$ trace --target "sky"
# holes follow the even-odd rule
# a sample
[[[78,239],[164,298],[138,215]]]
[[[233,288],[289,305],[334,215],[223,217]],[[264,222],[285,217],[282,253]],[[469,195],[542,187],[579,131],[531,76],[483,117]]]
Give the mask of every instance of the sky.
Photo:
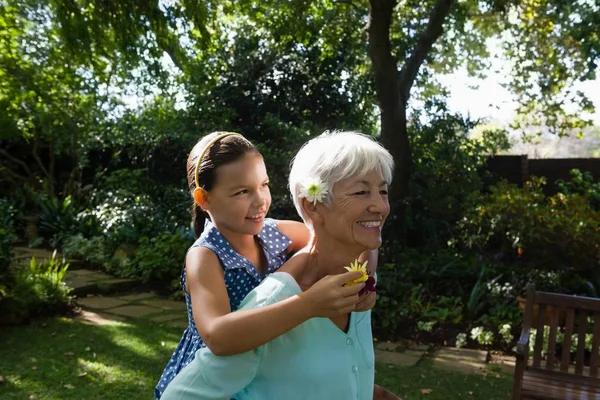
[[[508,154],[525,154],[532,158],[557,158],[600,157],[600,137],[591,133],[589,129],[585,131],[583,138],[573,135],[562,137],[549,133],[534,138],[530,141],[523,141],[522,133],[517,131],[511,131],[509,125],[516,117],[515,111],[517,106],[515,97],[501,85],[508,82],[508,75],[511,70],[510,63],[503,58],[497,44],[492,42],[487,45],[492,57],[490,72],[485,79],[470,77],[465,69],[460,69],[454,73],[438,77],[440,83],[448,88],[450,94],[446,101],[450,111],[468,115],[475,119],[484,119],[490,121],[493,126],[499,126],[507,129],[512,146]],[[595,80],[577,84],[573,89],[580,90],[592,101],[596,109],[595,113],[586,117],[590,117],[596,127],[600,127],[600,77]]]
[[[514,118],[516,105],[514,98],[506,89],[501,86],[503,80],[502,76],[492,74],[483,80],[469,77],[466,70],[460,70],[453,74],[443,76],[439,78],[440,82],[449,88],[450,92],[448,103],[451,110],[465,114],[469,113],[473,118],[486,118],[503,122],[509,122]],[[577,85],[577,89],[584,92],[594,104],[597,110],[592,117],[596,125],[600,125],[600,78],[593,81],[589,81],[584,84]]]
[[[515,98],[501,85],[508,82],[508,74],[511,70],[510,63],[502,57],[499,42],[491,40],[488,44],[488,50],[491,55],[491,67],[489,76],[485,79],[469,77],[465,68],[461,69],[452,74],[439,77],[440,82],[450,90],[450,96],[448,100],[448,105],[452,111],[468,114],[475,118],[484,118],[497,121],[504,125],[514,120],[516,107]],[[592,117],[596,126],[600,124],[600,77],[594,81],[590,81],[578,85],[574,88],[585,93],[594,104],[597,110]]]

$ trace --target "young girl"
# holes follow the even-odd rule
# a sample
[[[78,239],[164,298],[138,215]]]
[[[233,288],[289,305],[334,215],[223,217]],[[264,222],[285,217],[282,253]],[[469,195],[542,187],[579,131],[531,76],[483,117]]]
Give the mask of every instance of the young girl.
[[[362,276],[360,272],[352,272],[323,278],[309,290],[287,300],[259,309],[234,312],[246,295],[262,281],[266,275],[278,269],[285,261],[287,253],[301,249],[307,244],[309,237],[308,229],[302,223],[291,221],[277,221],[265,218],[271,203],[267,173],[262,156],[253,145],[239,134],[214,132],[198,142],[189,155],[187,166],[189,187],[194,199],[194,226],[196,237],[200,236],[188,251],[181,279],[188,311],[189,325],[155,388],[155,399],[159,398],[175,375],[191,361],[199,348],[206,346],[216,355],[238,354],[252,350],[268,342],[313,317],[333,317],[346,314],[351,311],[364,311],[372,308],[375,302],[375,292],[359,298],[358,293],[365,284],[360,284],[344,287],[345,283]],[[370,265],[376,266],[377,253],[371,252],[362,258],[370,258]],[[202,232],[203,213],[207,214],[210,221]]]

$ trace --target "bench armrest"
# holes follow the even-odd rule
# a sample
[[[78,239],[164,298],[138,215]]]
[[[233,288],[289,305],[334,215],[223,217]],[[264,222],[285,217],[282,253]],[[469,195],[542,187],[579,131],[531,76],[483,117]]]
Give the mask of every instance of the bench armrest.
[[[517,343],[516,350],[516,354],[517,358],[527,359],[529,354],[530,327],[523,327],[520,338]]]

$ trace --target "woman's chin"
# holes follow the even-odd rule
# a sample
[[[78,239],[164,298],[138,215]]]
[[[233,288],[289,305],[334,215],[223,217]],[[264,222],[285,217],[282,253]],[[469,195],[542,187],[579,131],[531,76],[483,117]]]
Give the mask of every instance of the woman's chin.
[[[377,249],[381,246],[382,242],[381,238],[380,240],[374,240],[362,241],[358,242],[359,246],[365,249],[361,251],[373,250]]]

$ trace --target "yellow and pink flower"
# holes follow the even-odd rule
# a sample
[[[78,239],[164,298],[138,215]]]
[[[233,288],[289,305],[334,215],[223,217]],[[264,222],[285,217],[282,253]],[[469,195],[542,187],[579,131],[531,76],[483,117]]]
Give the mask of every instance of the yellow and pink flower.
[[[376,291],[375,285],[375,281],[374,277],[370,275],[366,268],[368,261],[361,265],[357,259],[348,267],[344,267],[348,272],[357,271],[362,272],[362,276],[346,283],[345,285],[347,286],[363,282],[365,282],[365,286],[359,293],[359,297],[367,293]]]

